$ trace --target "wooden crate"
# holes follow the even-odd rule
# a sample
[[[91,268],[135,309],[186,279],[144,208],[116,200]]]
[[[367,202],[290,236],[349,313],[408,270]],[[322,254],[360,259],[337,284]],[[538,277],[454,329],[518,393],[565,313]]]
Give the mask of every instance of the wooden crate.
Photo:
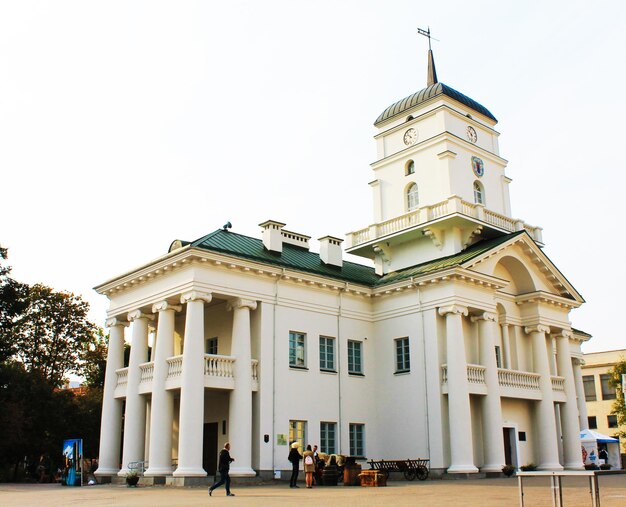
[[[363,470],[359,475],[360,482],[361,486],[366,487],[383,487],[387,485],[386,475],[377,470]]]

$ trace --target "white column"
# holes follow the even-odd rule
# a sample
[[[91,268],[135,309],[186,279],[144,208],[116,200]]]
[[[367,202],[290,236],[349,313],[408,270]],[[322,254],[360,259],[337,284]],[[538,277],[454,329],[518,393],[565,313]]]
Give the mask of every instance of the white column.
[[[484,460],[484,464],[480,471],[485,472],[501,472],[505,462],[501,405],[497,366],[495,351],[495,335],[497,331],[497,316],[492,313],[486,312],[481,315],[471,317],[472,321],[478,323],[479,346],[481,363],[485,368],[485,381],[487,388],[487,395],[482,398],[482,417]]]
[[[122,400],[114,397],[117,380],[116,370],[123,368],[124,342],[124,327],[129,325],[127,321],[122,321],[116,318],[106,320],[106,327],[110,328],[104,386],[102,409],[99,460],[99,466],[94,475],[116,475],[120,470],[119,465],[122,421]]]
[[[589,428],[588,425],[588,418],[584,388],[581,367],[584,362],[578,358],[573,358],[573,372],[575,384],[579,417],[579,422],[581,431]]]
[[[148,321],[153,320],[154,316],[145,314],[137,310],[128,314],[128,320],[132,322],[132,333],[126,396],[126,404],[124,424],[123,451],[122,468],[117,475],[124,476],[128,471],[128,464],[134,461],[144,461],[146,420],[146,399],[139,394],[140,372],[139,365],[148,361]]]
[[[235,477],[246,477],[255,476],[256,472],[252,468],[252,384],[250,310],[256,310],[256,301],[237,299],[229,302],[229,308],[233,310],[233,319],[231,355],[235,357],[234,370],[235,388],[230,394],[229,409],[229,439],[232,455],[236,460],[231,467],[231,475]]]
[[[186,303],[186,316],[183,352],[179,428],[178,466],[173,475],[179,477],[207,476],[202,466],[203,450],[204,396],[204,365],[205,361],[204,312],[204,303],[211,301],[212,296],[209,294],[192,291],[181,295],[181,303]]]
[[[478,471],[473,462],[473,443],[471,423],[471,413],[467,375],[467,364],[462,322],[463,316],[468,316],[468,309],[462,306],[452,305],[438,309],[439,314],[446,317],[446,336],[448,393],[451,466],[447,469],[448,473],[473,473]]]
[[[163,476],[172,474],[172,440],[173,418],[173,397],[171,392],[166,390],[165,386],[168,368],[167,359],[174,355],[175,311],[181,311],[181,306],[175,306],[165,301],[153,305],[152,311],[158,314],[158,323],[154,349],[154,363],[150,417],[149,466],[145,473],[146,476]]]
[[[512,369],[511,354],[511,349],[509,331],[509,325],[505,323],[501,325],[501,329],[503,349],[503,367],[506,369]]]
[[[559,457],[555,415],[550,367],[546,342],[546,334],[550,331],[549,327],[542,325],[525,327],[525,332],[531,335],[535,372],[540,374],[539,381],[542,399],[536,402],[536,437],[538,441],[538,467],[543,470],[562,470],[563,468],[559,462]]]
[[[580,429],[576,399],[576,390],[572,366],[569,340],[572,335],[569,331],[564,331],[556,337],[557,345],[558,374],[565,379],[564,384],[566,401],[561,407],[561,421],[563,440],[564,467],[568,469],[583,469],[581,452]]]

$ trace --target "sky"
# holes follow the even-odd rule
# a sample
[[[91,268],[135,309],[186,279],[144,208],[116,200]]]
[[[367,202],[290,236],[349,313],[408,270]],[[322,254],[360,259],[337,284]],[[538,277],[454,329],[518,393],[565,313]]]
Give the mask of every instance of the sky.
[[[234,232],[260,237],[258,224],[270,218],[287,223],[287,229],[317,238],[328,234],[339,237],[373,222],[370,164],[376,160],[373,121],[388,105],[425,87],[427,42],[416,30],[430,26],[439,80],[484,104],[498,119],[501,156],[508,160],[513,216],[543,227],[544,251],[588,302],[570,314],[573,326],[594,335],[584,351],[626,348],[621,297],[626,278],[619,263],[625,244],[623,232],[626,167],[624,152],[626,9],[623,1],[375,1],[87,1],[0,2],[0,244],[8,249],[14,278],[29,283],[40,283],[79,294],[91,304],[91,319],[103,326],[108,299],[95,293],[93,286],[165,254],[173,239],[194,240],[232,221]]]

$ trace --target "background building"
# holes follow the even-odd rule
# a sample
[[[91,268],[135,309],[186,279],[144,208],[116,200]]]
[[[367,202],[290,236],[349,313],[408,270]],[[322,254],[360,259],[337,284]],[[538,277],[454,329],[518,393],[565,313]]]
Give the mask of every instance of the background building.
[[[608,436],[617,436],[618,430],[626,430],[624,426],[618,427],[617,416],[611,414],[616,397],[616,389],[608,384],[609,377],[608,372],[619,362],[626,360],[626,349],[608,351],[585,353],[583,357],[585,363],[582,367],[583,382],[584,386],[588,421],[588,427]],[[622,452],[626,452],[626,442],[621,441]]]

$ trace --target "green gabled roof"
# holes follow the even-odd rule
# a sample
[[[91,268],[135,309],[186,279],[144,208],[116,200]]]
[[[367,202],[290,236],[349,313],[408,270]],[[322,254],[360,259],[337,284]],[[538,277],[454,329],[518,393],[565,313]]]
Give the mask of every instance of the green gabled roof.
[[[526,233],[524,231],[520,231],[514,233],[508,234],[495,238],[479,242],[456,254],[429,261],[395,272],[388,273],[379,279],[376,285],[380,285],[392,283],[408,278],[420,276],[429,273],[450,268],[461,265],[481,255],[516,236]]]
[[[283,243],[283,250],[281,254],[266,250],[261,240],[220,229],[191,243],[191,247],[196,247],[278,266],[336,279],[352,282],[369,286],[373,286],[379,277],[375,273],[373,268],[356,263],[344,261],[342,268],[324,264],[320,259],[319,254],[311,252],[303,248]]]
[[[376,275],[373,268],[356,263],[344,261],[341,268],[324,264],[318,254],[290,244],[283,244],[282,254],[274,253],[266,250],[261,240],[220,229],[190,243],[182,242],[190,246],[250,260],[292,269],[331,278],[374,287],[391,283],[460,265],[476,257],[524,232],[522,231],[479,242],[459,253],[433,260],[382,276]]]

